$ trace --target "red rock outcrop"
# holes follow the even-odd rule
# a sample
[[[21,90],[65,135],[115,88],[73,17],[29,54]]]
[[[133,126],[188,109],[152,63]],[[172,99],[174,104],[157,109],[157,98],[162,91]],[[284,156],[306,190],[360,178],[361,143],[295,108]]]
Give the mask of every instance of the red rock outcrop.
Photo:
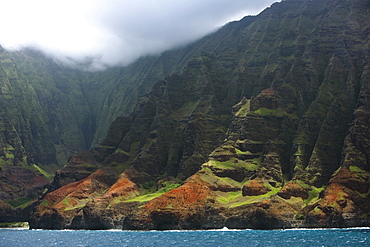
[[[266,182],[263,182],[262,179],[258,178],[256,178],[245,184],[242,188],[242,195],[245,196],[256,196],[265,194],[271,190],[266,186]]]
[[[175,189],[169,191],[145,204],[144,208],[139,212],[139,218],[147,220],[149,225],[154,229],[193,228],[203,224],[202,220],[206,212],[210,199],[215,197],[213,191],[209,188],[209,184],[201,179],[197,173],[188,179],[185,184]]]

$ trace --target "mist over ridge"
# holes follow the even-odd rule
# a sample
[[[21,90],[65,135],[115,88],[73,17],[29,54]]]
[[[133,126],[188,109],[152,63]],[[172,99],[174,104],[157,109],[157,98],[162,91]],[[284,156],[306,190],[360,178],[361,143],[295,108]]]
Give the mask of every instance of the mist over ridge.
[[[42,0],[31,1],[15,0],[2,5],[3,14],[0,18],[0,31],[2,35],[0,39],[0,45],[9,50],[18,50],[25,47],[31,47],[41,50],[46,54],[68,65],[83,65],[86,70],[100,70],[110,66],[121,65],[127,65],[142,56],[159,54],[163,51],[187,44],[215,31],[227,22],[241,18],[246,15],[255,15],[275,1],[271,0],[255,1],[236,0],[232,2],[224,0],[180,1],[175,2],[166,0],[153,1],[99,0],[88,1],[84,0],[78,2],[70,0],[53,2]]]

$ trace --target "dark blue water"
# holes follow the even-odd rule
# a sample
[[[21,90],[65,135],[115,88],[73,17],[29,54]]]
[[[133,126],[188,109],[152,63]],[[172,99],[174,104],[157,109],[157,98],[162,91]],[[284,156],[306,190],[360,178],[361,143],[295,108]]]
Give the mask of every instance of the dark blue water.
[[[221,230],[209,231],[151,231],[147,232],[139,231],[59,231],[37,230],[13,229],[0,229],[0,246],[10,247],[15,246],[19,247],[24,246],[30,247],[41,246],[84,246],[173,246],[269,246],[340,246],[370,246],[370,228],[361,229],[338,229],[296,230],[283,230],[265,231],[259,230],[225,231]]]

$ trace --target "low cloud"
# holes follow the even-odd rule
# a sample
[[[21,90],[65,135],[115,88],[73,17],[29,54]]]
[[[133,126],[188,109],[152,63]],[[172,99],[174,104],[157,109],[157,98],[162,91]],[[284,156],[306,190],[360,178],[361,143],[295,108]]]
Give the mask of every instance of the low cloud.
[[[157,0],[56,0],[13,0],[2,4],[2,15],[0,15],[0,44],[7,49],[19,49],[23,47],[30,46],[40,49],[66,63],[76,63],[86,61],[87,57],[90,62],[90,69],[102,69],[108,66],[129,64],[141,56],[151,54],[158,54],[166,50],[189,43],[215,30],[230,21],[239,19],[246,15],[255,15],[275,1],[261,0],[257,1],[253,0]]]

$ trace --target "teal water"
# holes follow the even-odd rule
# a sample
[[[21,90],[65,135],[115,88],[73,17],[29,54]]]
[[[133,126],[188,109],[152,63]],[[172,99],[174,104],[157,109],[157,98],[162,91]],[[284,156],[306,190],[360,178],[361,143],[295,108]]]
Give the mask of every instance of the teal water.
[[[294,230],[230,230],[186,231],[88,231],[84,230],[74,231],[61,231],[14,229],[0,229],[0,246],[13,247],[13,246],[20,247],[25,246],[30,247],[69,246],[79,246],[83,247],[92,246],[285,246],[344,246],[348,247],[353,246],[370,246],[370,228],[354,228],[352,229],[324,229],[306,230],[302,229]]]

